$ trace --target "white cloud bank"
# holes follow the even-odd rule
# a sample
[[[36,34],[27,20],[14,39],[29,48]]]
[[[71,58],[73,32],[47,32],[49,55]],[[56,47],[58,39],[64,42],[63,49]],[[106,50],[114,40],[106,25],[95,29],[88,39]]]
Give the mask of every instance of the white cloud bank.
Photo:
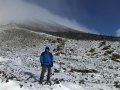
[[[22,0],[0,0],[0,24],[3,24],[8,23],[13,21],[16,22],[21,22],[29,20],[29,21],[40,20],[45,22],[49,22],[52,21],[58,23],[62,25],[64,25],[71,28],[76,29],[80,31],[82,31],[91,33],[95,33],[99,34],[94,30],[90,30],[87,28],[78,24],[75,20],[70,20],[64,17],[62,17],[58,15],[53,14],[49,11],[43,8],[33,4],[27,3]]]
[[[116,32],[116,36],[119,36],[120,38],[120,30],[119,28]]]

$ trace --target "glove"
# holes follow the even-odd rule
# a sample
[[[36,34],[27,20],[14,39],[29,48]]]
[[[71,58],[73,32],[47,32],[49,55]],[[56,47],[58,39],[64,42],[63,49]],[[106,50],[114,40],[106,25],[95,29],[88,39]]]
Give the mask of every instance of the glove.
[[[53,63],[52,61],[50,66],[53,67]]]
[[[41,66],[44,66],[44,64],[45,63],[41,62]]]

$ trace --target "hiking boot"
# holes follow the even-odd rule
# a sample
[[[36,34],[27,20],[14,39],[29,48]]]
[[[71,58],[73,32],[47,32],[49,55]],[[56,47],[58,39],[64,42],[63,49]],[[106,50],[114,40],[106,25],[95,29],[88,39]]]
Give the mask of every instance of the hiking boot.
[[[46,81],[45,84],[47,84],[51,86],[52,85],[51,81]]]
[[[39,85],[40,83],[41,85],[43,81],[43,77],[40,77]]]
[[[43,81],[42,82],[40,79],[39,84],[42,84]]]

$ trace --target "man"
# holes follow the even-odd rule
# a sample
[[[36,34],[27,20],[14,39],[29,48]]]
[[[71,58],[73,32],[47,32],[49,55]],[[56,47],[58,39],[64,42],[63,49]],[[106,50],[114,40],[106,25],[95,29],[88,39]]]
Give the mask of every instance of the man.
[[[48,70],[47,78],[47,82],[50,83],[51,69],[52,66],[53,68],[53,57],[52,53],[49,52],[50,50],[51,49],[47,46],[45,49],[45,51],[41,53],[40,60],[42,68],[40,79],[40,84],[42,84],[44,77],[44,73],[45,75],[46,70]]]

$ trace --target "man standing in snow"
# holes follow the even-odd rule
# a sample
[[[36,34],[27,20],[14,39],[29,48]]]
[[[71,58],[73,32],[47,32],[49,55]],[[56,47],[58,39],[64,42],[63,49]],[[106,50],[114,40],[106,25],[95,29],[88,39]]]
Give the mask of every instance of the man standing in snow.
[[[42,84],[45,72],[46,72],[47,69],[48,71],[47,78],[47,82],[50,83],[51,69],[52,66],[53,68],[53,57],[52,53],[48,52],[50,51],[50,48],[48,47],[46,47],[44,52],[41,53],[40,60],[42,68],[40,79],[40,84]]]

